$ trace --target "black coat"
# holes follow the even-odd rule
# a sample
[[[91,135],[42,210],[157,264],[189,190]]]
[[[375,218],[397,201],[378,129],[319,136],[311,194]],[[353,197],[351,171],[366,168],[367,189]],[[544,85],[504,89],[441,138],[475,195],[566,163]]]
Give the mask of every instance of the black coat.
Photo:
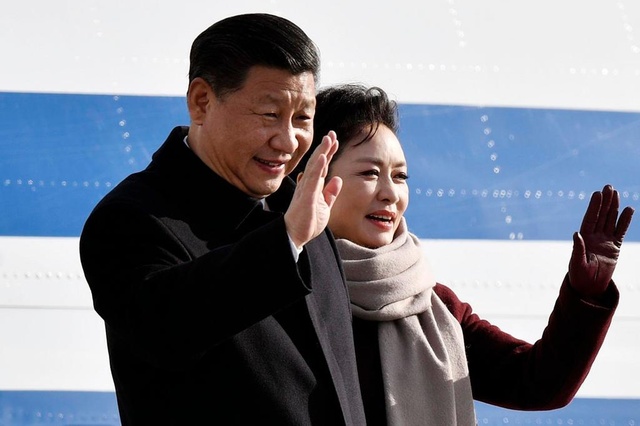
[[[327,231],[306,245],[296,265],[282,219],[295,187],[287,177],[278,191],[267,199],[271,211],[263,211],[261,204],[215,174],[182,143],[188,128],[176,127],[145,170],[128,177],[103,198],[88,218],[79,242],[82,265],[93,296],[94,307],[105,321],[111,368],[123,425],[256,425],[363,425],[364,417],[357,374],[347,290],[334,241]]]

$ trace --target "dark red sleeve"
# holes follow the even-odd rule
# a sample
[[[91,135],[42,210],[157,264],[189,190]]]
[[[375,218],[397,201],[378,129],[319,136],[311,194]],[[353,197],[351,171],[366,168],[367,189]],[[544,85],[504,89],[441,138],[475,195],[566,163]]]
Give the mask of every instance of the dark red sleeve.
[[[515,337],[477,316],[470,305],[461,301],[451,289],[441,284],[436,284],[435,291],[460,323],[463,331],[474,399],[507,408],[522,410],[545,410],[561,408],[570,402],[584,381],[603,342],[619,299],[619,293],[613,281],[598,305],[581,300],[565,278],[547,325],[540,339],[532,344]]]

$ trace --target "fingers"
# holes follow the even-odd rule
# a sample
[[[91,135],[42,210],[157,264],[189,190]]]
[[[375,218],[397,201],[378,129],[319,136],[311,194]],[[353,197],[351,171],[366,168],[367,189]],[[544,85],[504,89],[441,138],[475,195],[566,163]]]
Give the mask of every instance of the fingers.
[[[329,131],[329,133],[322,139],[324,140],[325,138],[329,138],[331,145],[329,152],[327,152],[327,157],[328,163],[330,163],[334,154],[336,153],[339,145],[338,142],[336,133],[333,131]]]
[[[586,246],[584,240],[579,232],[574,232],[573,237],[573,248],[571,256],[571,262],[573,267],[577,267],[582,264],[586,262]]]
[[[569,280],[574,289],[579,290],[585,281],[585,272],[587,271],[586,248],[585,243],[579,232],[574,232],[573,237],[573,247],[569,263],[568,274],[569,272]]]
[[[321,142],[319,146],[315,149],[308,161],[305,167],[304,172],[305,180],[313,179],[319,177],[323,177],[327,161],[326,160],[326,156],[331,148],[331,144],[330,140],[325,137]],[[300,184],[300,178],[299,181]]]
[[[303,174],[304,179],[301,180],[303,184],[315,186],[321,183],[326,175],[326,170],[328,165],[327,156],[323,153],[318,153],[318,155],[310,165],[309,163]]]
[[[340,192],[342,187],[342,180],[339,176],[335,176],[329,180],[329,182],[325,186],[323,190],[324,199],[330,209],[332,207]]]
[[[290,205],[285,214],[285,224],[290,237],[297,247],[301,247],[325,229],[330,213],[330,209],[342,188],[342,180],[336,177],[332,179],[325,186],[325,180],[328,173],[329,161],[336,152],[338,145],[335,132],[331,132],[322,139],[319,146],[312,152],[303,172],[296,176],[297,185]]]
[[[331,131],[326,135],[324,136],[320,143],[311,154],[311,156],[307,162],[303,173],[299,173],[296,179],[298,185],[310,184],[312,181],[314,186],[318,183],[322,183],[328,174],[329,168],[329,164],[333,156],[336,152],[338,148],[338,143],[336,133]]]
[[[600,206],[598,210],[598,218],[595,225],[594,230],[597,231],[605,230],[609,229],[613,230],[613,227],[607,228],[609,220],[609,208],[611,207],[611,203],[614,197],[614,193],[612,185],[606,185],[602,188]],[[618,214],[616,211],[616,216]]]
[[[622,212],[618,221],[617,227],[615,231],[615,236],[617,240],[621,243],[629,227],[634,212],[634,208],[627,206]]]
[[[335,132],[331,131],[326,135],[324,136],[321,142],[312,154],[305,168],[305,172],[315,170],[313,168],[317,163],[320,156],[325,156],[327,160],[323,164],[320,174],[321,177],[326,177],[328,170],[328,165],[338,148],[338,144]]]
[[[591,198],[580,229],[580,234],[585,235],[595,232],[602,232],[608,235],[612,235],[620,243],[621,243],[630,225],[634,210],[632,207],[626,207],[618,217],[620,205],[620,197],[618,191],[608,184],[603,187],[602,191],[594,192]]]
[[[580,233],[584,235],[595,232],[602,203],[603,192],[594,192],[591,197],[590,201],[584,216],[583,221],[580,228]]]
[[[618,217],[618,210],[620,201],[618,192],[610,185],[606,185],[603,189],[603,198],[597,225],[595,229],[604,231],[607,235],[614,235],[616,224]]]

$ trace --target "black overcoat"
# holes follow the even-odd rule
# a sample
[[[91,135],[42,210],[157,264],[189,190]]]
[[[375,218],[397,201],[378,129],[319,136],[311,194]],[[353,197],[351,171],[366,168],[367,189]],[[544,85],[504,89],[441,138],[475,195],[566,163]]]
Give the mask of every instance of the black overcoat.
[[[154,155],[148,168],[126,178],[100,201],[87,220],[80,239],[81,262],[92,293],[94,307],[105,322],[111,369],[123,425],[362,425],[364,418],[352,338],[350,305],[336,247],[328,230],[306,245],[296,264],[286,232],[283,216],[293,193],[294,183],[287,177],[278,191],[267,199],[270,211],[263,210],[259,201],[246,195],[207,168],[183,142],[188,128],[178,126]]]

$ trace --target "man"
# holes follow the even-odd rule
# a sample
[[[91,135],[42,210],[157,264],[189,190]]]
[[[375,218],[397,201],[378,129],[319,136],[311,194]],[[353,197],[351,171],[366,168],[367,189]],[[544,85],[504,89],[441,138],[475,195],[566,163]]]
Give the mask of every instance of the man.
[[[197,37],[192,45],[187,98],[191,126],[175,128],[144,171],[130,175],[101,200],[87,220],[80,241],[81,260],[97,311],[105,321],[111,368],[123,425],[275,424],[280,425],[361,425],[364,420],[354,352],[349,303],[339,258],[331,235],[325,230],[331,207],[342,185],[339,177],[325,183],[328,162],[338,146],[333,132],[314,153],[297,188],[288,176],[311,145],[319,55],[315,45],[300,28],[283,18],[265,14],[246,14],[220,20]]]

